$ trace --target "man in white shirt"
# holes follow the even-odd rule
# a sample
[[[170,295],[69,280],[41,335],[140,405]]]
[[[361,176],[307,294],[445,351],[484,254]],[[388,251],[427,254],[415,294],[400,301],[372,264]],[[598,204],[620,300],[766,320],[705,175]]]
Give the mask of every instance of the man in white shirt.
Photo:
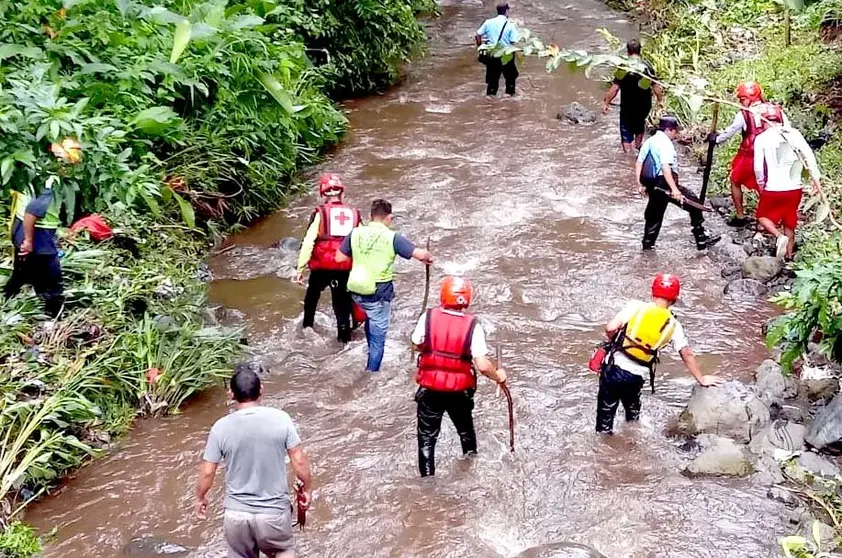
[[[641,146],[635,167],[636,177],[641,193],[647,193],[649,200],[645,212],[645,226],[642,244],[644,250],[652,249],[657,241],[667,207],[671,202],[687,211],[690,217],[692,230],[698,250],[704,250],[720,240],[720,236],[708,236],[704,228],[704,218],[700,209],[685,204],[685,200],[700,203],[699,198],[689,189],[678,185],[678,163],[677,154],[673,141],[676,137],[679,129],[679,123],[675,117],[665,116],[659,121],[659,130]]]
[[[765,230],[776,237],[776,257],[791,259],[793,255],[795,231],[797,224],[798,210],[803,193],[802,173],[805,164],[809,172],[814,194],[818,194],[821,190],[820,180],[821,176],[815,156],[801,133],[786,123],[781,110],[777,105],[768,104],[764,116],[769,124],[769,128],[755,138],[753,168],[761,193],[757,211],[758,222]],[[782,233],[778,226],[784,228]]]
[[[485,334],[476,317],[464,311],[469,306],[473,291],[470,282],[464,278],[448,276],[442,281],[441,306],[426,312],[421,316],[412,335],[412,343],[420,352],[416,381],[419,386],[415,398],[417,405],[417,429],[419,470],[422,477],[435,475],[435,447],[444,413],[448,414],[458,433],[464,455],[474,455],[478,451],[473,422],[472,411],[474,406],[473,397],[476,387],[474,368],[499,384],[507,381],[507,374],[489,359]]]
[[[620,402],[623,403],[627,421],[639,420],[641,406],[640,395],[645,376],[649,376],[654,389],[654,373],[659,351],[669,344],[678,352],[691,375],[703,386],[715,386],[721,384],[723,379],[709,375],[703,375],[691,349],[681,324],[668,309],[676,302],[680,292],[679,278],[669,274],[658,274],[652,283],[652,302],[632,301],[605,326],[605,332],[612,345],[601,368],[597,410],[596,432],[613,434],[613,423]]]

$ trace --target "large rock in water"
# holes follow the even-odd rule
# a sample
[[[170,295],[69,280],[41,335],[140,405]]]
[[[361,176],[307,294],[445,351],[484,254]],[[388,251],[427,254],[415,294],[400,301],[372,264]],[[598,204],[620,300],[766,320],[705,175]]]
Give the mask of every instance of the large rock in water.
[[[733,438],[744,443],[748,443],[756,433],[770,422],[770,414],[767,407],[750,388],[737,381],[729,381],[718,387],[709,387],[695,386],[687,406],[680,416],[679,427],[690,434],[710,433]]]
[[[709,252],[716,260],[727,262],[731,262],[740,265],[750,256],[742,245],[734,243],[732,238],[723,235],[723,237],[719,243],[710,248]]]
[[[759,456],[764,455],[774,457],[776,450],[782,450],[785,452],[792,452],[804,450],[804,443],[806,432],[806,427],[802,425],[785,421],[775,421],[775,422],[760,430],[753,438],[749,444],[749,450],[753,453]]]
[[[818,449],[842,441],[842,395],[837,395],[830,403],[821,410],[809,426],[806,438],[807,442],[812,446]]]
[[[800,468],[808,472],[814,476],[829,479],[833,479],[840,475],[840,470],[835,464],[813,452],[804,452],[798,458],[796,462]]]
[[[732,298],[741,299],[757,298],[768,293],[768,287],[761,282],[754,279],[744,279],[732,280],[725,288],[724,293]]]
[[[515,558],[607,558],[602,554],[587,546],[574,543],[560,542],[562,543],[553,543],[528,549],[516,555]]]
[[[594,111],[589,110],[579,103],[578,102],[574,102],[563,107],[562,112],[557,115],[558,120],[559,119],[565,118],[573,124],[588,123],[596,122],[597,116]]]
[[[781,366],[773,360],[767,358],[758,368],[755,373],[756,383],[755,388],[760,398],[768,405],[795,397],[798,393],[798,389],[794,380],[783,375]]]
[[[769,256],[750,256],[742,264],[742,269],[743,277],[747,279],[753,279],[765,283],[769,282],[780,274],[783,268],[782,260]]]
[[[698,436],[697,440],[702,449],[699,455],[690,462],[684,471],[686,475],[691,476],[709,475],[714,476],[741,476],[749,474],[754,471],[750,458],[745,446],[731,439],[711,434],[703,434]]]

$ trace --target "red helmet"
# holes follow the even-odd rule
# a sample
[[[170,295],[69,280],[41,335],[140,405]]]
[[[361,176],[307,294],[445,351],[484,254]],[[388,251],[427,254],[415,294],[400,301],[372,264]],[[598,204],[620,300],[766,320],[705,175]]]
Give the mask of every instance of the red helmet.
[[[660,273],[655,278],[652,285],[652,296],[655,298],[662,298],[674,303],[678,299],[680,291],[680,284],[679,279],[675,276],[670,274]]]
[[[783,123],[783,115],[781,107],[779,105],[772,103],[766,103],[764,110],[763,117],[770,121],[774,122]]]
[[[444,308],[457,309],[464,309],[470,305],[473,293],[473,289],[469,280],[461,277],[448,276],[443,279],[441,286],[441,304]]]
[[[752,102],[763,101],[763,92],[761,87],[757,82],[751,81],[746,81],[739,84],[736,91],[736,95],[738,99],[746,99]]]
[[[319,193],[321,196],[330,195],[337,195],[342,193],[345,187],[339,175],[332,173],[324,173],[319,180]]]

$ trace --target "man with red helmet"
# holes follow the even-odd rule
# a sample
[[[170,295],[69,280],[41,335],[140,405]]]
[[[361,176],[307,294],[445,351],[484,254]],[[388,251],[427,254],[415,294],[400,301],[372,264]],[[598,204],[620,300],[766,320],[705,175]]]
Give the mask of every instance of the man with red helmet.
[[[745,81],[737,86],[736,95],[743,109],[737,112],[731,125],[719,133],[712,133],[707,140],[716,144],[720,144],[730,139],[738,132],[742,132],[742,140],[738,151],[731,164],[730,176],[731,186],[731,194],[735,209],[735,216],[727,222],[730,226],[741,227],[749,224],[750,220],[745,215],[742,191],[742,186],[758,192],[758,187],[755,177],[753,164],[754,158],[754,142],[757,136],[765,130],[767,126],[762,117],[764,106],[763,92],[761,86],[753,81]]]
[[[661,273],[656,276],[652,285],[652,302],[632,301],[605,326],[605,332],[611,344],[600,371],[596,427],[596,432],[612,434],[615,414],[621,401],[628,421],[639,420],[641,406],[640,395],[645,376],[649,375],[651,387],[654,393],[654,377],[659,351],[669,344],[677,351],[691,375],[703,386],[718,386],[722,381],[720,377],[702,374],[681,324],[668,309],[677,301],[680,291],[680,283],[676,276]]]
[[[473,290],[470,282],[465,278],[448,276],[444,278],[441,288],[441,306],[430,310],[421,316],[412,334],[412,343],[420,351],[416,381],[419,386],[415,396],[417,404],[417,429],[419,470],[422,477],[435,475],[435,447],[444,413],[448,414],[460,438],[463,455],[476,455],[477,447],[472,415],[476,378],[474,368],[499,384],[507,380],[507,374],[489,359],[485,333],[475,316],[465,311],[471,302]]]
[[[333,307],[337,325],[337,339],[344,344],[350,341],[351,329],[352,299],[346,287],[351,266],[351,261],[336,262],[335,254],[342,242],[361,221],[359,212],[345,204],[342,199],[344,186],[339,176],[328,172],[319,179],[319,193],[322,199],[322,204],[315,208],[299,254],[297,269],[298,275],[296,281],[303,284],[305,269],[310,268],[310,277],[305,296],[303,328],[312,328],[321,293],[325,288],[330,287]]]
[[[806,163],[815,195],[821,192],[820,180],[821,176],[815,156],[804,137],[799,131],[784,124],[784,117],[779,106],[772,104],[767,104],[764,116],[769,123],[768,129],[758,135],[755,141],[753,166],[757,182],[761,193],[757,211],[758,222],[765,230],[776,237],[776,257],[792,259],[798,210],[803,193],[802,176],[803,167]],[[783,232],[779,231],[778,226],[782,226]]]

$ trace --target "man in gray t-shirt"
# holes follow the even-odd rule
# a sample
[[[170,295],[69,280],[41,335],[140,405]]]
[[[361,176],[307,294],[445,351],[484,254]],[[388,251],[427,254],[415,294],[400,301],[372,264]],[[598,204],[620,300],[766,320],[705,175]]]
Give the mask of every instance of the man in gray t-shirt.
[[[207,494],[211,487],[219,463],[225,462],[224,528],[229,558],[258,558],[258,550],[271,558],[290,558],[294,556],[292,534],[291,507],[285,462],[287,453],[294,472],[302,484],[303,500],[301,504],[305,509],[309,506],[311,478],[309,460],[300,445],[301,441],[289,415],[278,409],[260,406],[258,401],[261,394],[260,378],[249,367],[239,367],[231,379],[230,386],[236,405],[236,412],[218,420],[211,429],[200,470],[196,499],[196,513],[201,520],[207,517]]]

